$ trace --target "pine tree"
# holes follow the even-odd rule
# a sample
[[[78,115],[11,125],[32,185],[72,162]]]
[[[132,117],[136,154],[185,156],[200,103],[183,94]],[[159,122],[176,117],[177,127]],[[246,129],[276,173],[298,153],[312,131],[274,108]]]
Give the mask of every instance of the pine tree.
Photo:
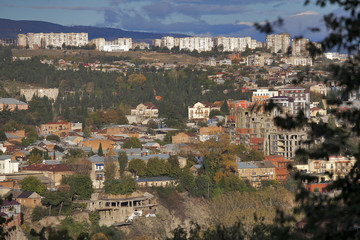
[[[98,149],[98,154],[99,156],[103,156],[103,152],[102,145],[101,142]]]
[[[223,104],[220,109],[220,111],[226,115],[229,115],[229,109],[226,99],[225,99]]]

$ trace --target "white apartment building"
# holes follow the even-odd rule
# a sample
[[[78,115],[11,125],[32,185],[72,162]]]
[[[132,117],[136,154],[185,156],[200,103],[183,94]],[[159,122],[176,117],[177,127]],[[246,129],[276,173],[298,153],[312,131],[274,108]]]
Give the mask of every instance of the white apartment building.
[[[267,35],[266,38],[266,45],[267,49],[270,49],[272,53],[277,53],[281,50],[282,53],[286,53],[288,50],[290,46],[290,34],[288,33],[284,33],[280,34],[275,34]]]
[[[293,66],[312,66],[313,64],[312,58],[311,57],[301,56],[290,56],[292,57],[287,57],[280,59],[283,61],[287,64],[289,64]]]
[[[211,103],[205,102],[198,102],[193,105],[194,106],[189,106],[188,109],[188,116],[189,120],[205,120],[205,121],[209,119],[209,115],[212,109],[213,110],[220,110],[220,107],[217,107]]]
[[[258,46],[262,46],[261,41],[260,44],[255,39],[251,39],[251,37],[237,37],[239,38],[231,37],[215,37],[214,40],[214,45],[217,46],[222,46],[224,51],[232,52],[233,51],[238,51],[240,52],[245,51],[246,47],[248,47],[251,49],[256,49]]]
[[[268,99],[268,101],[271,101],[276,105],[282,108],[280,109],[274,108],[272,113],[274,117],[283,115],[286,111],[286,113],[294,114],[295,110],[294,109],[294,99],[290,97],[282,96],[276,96]]]
[[[19,171],[19,162],[11,160],[11,155],[0,155],[0,174],[10,174],[15,173]]]
[[[348,174],[351,170],[356,162],[356,161],[355,157],[350,157],[350,158],[342,156],[330,156],[328,160],[319,160],[309,159],[308,162],[308,169],[309,173],[318,174],[323,174],[327,172],[333,174],[332,178],[335,180],[339,178],[341,178]]]
[[[97,50],[102,51],[110,52],[114,52],[129,51],[132,47],[132,38],[119,38],[113,41],[106,41],[105,38],[95,38],[97,39],[93,39],[89,42],[92,44],[95,44]]]
[[[184,49],[187,50],[191,51],[196,50],[200,52],[205,51],[211,51],[213,47],[213,42],[211,38],[212,37],[189,37],[187,38],[179,38],[179,49],[182,50]]]
[[[161,47],[167,47],[170,51],[173,47],[177,46],[175,44],[175,38],[171,36],[165,36],[167,37],[162,37]]]
[[[26,41],[24,41],[23,33],[17,38],[21,40],[18,44],[19,47],[24,47],[28,45],[30,49],[43,48],[49,48],[50,46],[55,47],[60,47],[64,44],[68,46],[75,46],[80,47],[88,44],[88,33],[80,33],[26,33]]]

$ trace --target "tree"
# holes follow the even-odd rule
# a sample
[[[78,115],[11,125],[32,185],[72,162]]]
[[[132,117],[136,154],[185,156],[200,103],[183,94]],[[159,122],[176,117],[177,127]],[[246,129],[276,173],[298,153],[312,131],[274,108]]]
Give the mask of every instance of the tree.
[[[146,165],[144,161],[140,159],[136,158],[137,159],[133,159],[129,162],[129,166],[128,167],[130,172],[131,172],[137,176],[142,177],[144,177],[146,174]]]
[[[100,143],[98,150],[98,154],[99,156],[103,156],[104,154],[103,153],[102,144]]]
[[[135,190],[136,186],[136,184],[134,180],[129,176],[125,176],[119,180],[111,179],[113,180],[106,180],[104,183],[104,189],[107,194],[130,194]]]
[[[113,159],[105,158],[104,169],[104,173],[105,179],[115,179],[117,168],[116,164],[111,160]]]
[[[43,184],[41,182],[39,178],[34,176],[30,176],[25,178],[21,181],[21,189],[25,191],[35,192],[41,195],[43,194],[46,189],[46,186]]]
[[[50,135],[45,138],[50,141],[53,140],[59,142],[60,142],[60,140],[59,136],[55,135]]]
[[[146,175],[149,177],[153,177],[162,176],[167,174],[167,169],[166,165],[165,160],[154,157],[156,158],[150,158],[147,163],[146,170]]]
[[[226,100],[225,99],[220,109],[221,112],[226,115],[229,115],[229,108]]]
[[[214,116],[219,115],[225,116],[224,115],[224,113],[222,111],[215,109],[216,110],[211,110],[209,116],[209,117],[211,120]]]
[[[74,175],[71,177],[70,184],[70,193],[73,198],[74,198],[74,195],[77,195],[77,197],[79,200],[83,200],[90,199],[91,195],[94,191],[92,184],[92,181],[90,177],[85,175]]]
[[[120,177],[122,177],[126,168],[128,163],[128,159],[127,155],[125,151],[120,151],[118,155],[118,161],[119,165]]]
[[[139,139],[136,137],[129,137],[131,138],[127,138],[124,143],[124,148],[139,148],[141,147],[141,143]]]

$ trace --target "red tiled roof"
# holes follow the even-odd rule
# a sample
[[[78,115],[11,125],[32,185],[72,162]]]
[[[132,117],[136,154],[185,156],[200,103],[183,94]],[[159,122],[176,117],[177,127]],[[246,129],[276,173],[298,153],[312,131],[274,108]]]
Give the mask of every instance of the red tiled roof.
[[[33,171],[46,171],[57,172],[70,171],[70,169],[65,165],[55,165],[37,164],[32,164],[32,165],[25,167],[21,168],[22,170]]]

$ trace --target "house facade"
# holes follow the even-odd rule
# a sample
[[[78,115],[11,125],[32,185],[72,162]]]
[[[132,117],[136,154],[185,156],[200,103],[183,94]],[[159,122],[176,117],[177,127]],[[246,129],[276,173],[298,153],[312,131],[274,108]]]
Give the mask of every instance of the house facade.
[[[207,102],[198,102],[193,105],[194,106],[189,106],[188,109],[188,118],[189,120],[200,121],[205,121],[209,120],[209,115],[212,109],[213,110],[220,110],[220,107],[214,105],[214,104]]]
[[[26,103],[13,98],[0,98],[0,111],[2,111],[5,109],[12,111],[17,110],[15,109],[22,110],[28,110],[28,104]]]

